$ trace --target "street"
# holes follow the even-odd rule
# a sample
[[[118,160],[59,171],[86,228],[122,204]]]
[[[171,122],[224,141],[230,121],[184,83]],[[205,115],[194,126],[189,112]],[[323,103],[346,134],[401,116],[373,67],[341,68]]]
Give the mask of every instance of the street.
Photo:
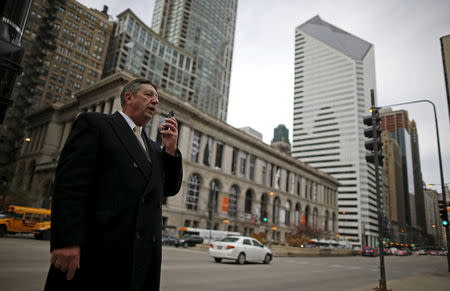
[[[163,247],[162,279],[161,290],[165,291],[180,290],[187,291],[210,290],[341,290],[370,290],[377,285],[377,281],[379,277],[378,258],[364,257],[275,257],[271,265],[255,264],[238,265],[231,262],[215,263],[208,253],[195,248],[188,249],[169,247]],[[49,264],[49,241],[38,241],[28,237],[16,238],[0,238],[0,291],[42,290]],[[391,280],[403,280],[407,282],[409,278],[424,276],[440,273],[445,273],[446,267],[445,257],[435,256],[410,256],[406,257],[386,257],[386,268],[388,287]],[[449,290],[436,286],[429,286],[429,290]]]

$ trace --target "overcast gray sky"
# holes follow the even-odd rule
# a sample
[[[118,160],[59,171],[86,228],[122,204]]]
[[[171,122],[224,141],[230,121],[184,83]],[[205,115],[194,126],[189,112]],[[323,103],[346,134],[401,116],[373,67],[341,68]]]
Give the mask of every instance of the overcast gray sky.
[[[316,15],[320,15],[322,19],[373,44],[375,48],[378,105],[384,105],[424,99],[432,100],[437,105],[444,168],[445,182],[450,182],[450,130],[439,38],[450,33],[450,0],[291,0],[239,0],[238,7],[228,118],[227,122],[236,127],[250,126],[263,134],[265,143],[270,143],[273,136],[273,128],[282,123],[288,127],[292,136],[294,56],[294,38],[295,28]],[[393,108],[409,110],[410,119],[416,120],[419,134],[423,178],[426,183],[440,183],[434,122],[431,105],[421,104]],[[150,26],[154,0],[121,1],[117,0],[78,0],[88,7],[100,9],[105,5],[109,5],[109,13],[114,16],[128,8],[132,9],[142,20]]]

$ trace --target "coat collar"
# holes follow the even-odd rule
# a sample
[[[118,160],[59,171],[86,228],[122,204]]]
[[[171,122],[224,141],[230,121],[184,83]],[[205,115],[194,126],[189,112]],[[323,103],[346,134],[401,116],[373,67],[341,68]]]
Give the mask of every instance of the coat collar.
[[[145,178],[149,181],[152,170],[151,172],[151,165],[150,161],[145,153],[141,148],[142,148],[126,121],[123,117],[119,112],[115,112],[112,116],[111,121],[111,125],[119,139],[125,147],[130,155],[141,170]]]

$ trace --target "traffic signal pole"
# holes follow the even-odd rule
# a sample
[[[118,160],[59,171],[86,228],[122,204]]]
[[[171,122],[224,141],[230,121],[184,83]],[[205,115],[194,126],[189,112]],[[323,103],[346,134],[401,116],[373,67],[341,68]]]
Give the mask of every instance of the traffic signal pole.
[[[373,145],[374,153],[375,177],[376,178],[375,182],[377,201],[378,234],[379,257],[380,261],[380,275],[379,286],[374,290],[381,291],[387,291],[386,277],[384,257],[383,233],[382,220],[383,215],[382,211],[381,200],[380,187],[379,162],[378,135],[378,123],[377,118],[379,118],[379,113],[377,108],[373,106],[371,109],[372,113],[372,133],[374,141]]]

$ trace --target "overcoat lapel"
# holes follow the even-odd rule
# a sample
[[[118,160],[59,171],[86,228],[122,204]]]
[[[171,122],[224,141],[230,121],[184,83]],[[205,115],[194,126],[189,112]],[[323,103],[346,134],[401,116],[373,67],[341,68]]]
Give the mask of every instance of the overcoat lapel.
[[[151,164],[148,160],[147,156],[141,148],[142,148],[138,141],[125,120],[118,111],[112,115],[111,122],[112,127],[119,139],[125,147],[135,162],[138,166],[147,181],[151,180],[150,179],[151,173]]]
[[[160,161],[156,155],[161,151],[158,144],[151,140],[147,138],[146,134],[145,136],[145,140],[148,146],[149,154],[152,161],[152,173],[158,173],[160,172],[156,170],[160,168]],[[156,174],[151,176],[150,182],[148,183],[143,195],[147,195],[147,193],[151,192],[152,188],[157,183],[153,180],[161,176]]]

